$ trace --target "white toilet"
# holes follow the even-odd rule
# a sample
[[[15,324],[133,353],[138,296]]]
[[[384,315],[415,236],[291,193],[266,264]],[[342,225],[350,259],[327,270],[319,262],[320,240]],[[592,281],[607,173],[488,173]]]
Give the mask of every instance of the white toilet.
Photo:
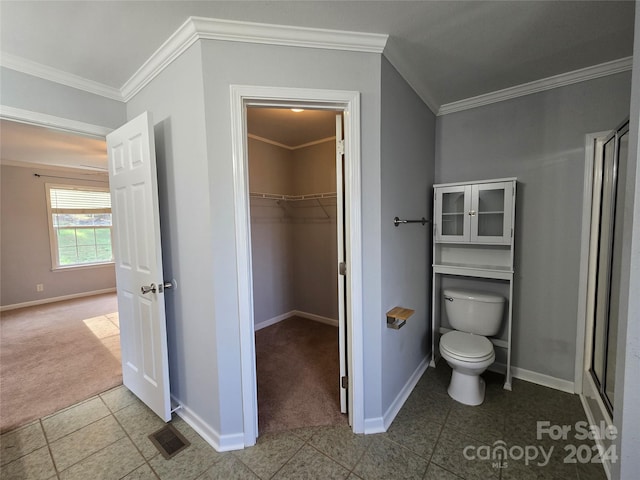
[[[454,330],[443,335],[440,340],[439,348],[442,356],[453,370],[448,392],[453,399],[463,404],[475,406],[484,403],[485,384],[480,375],[496,360],[493,345],[486,337],[496,335],[501,325],[505,300],[502,296],[483,292],[454,289],[443,289],[445,308],[450,325]]]

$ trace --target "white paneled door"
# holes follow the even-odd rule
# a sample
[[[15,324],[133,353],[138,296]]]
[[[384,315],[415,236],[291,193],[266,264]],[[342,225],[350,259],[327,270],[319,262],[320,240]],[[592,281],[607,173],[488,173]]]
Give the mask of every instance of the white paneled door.
[[[147,111],[106,136],[109,161],[109,173],[114,231],[113,241],[121,338],[123,384],[165,421],[169,421],[171,417],[163,276],[155,152],[152,117]]]

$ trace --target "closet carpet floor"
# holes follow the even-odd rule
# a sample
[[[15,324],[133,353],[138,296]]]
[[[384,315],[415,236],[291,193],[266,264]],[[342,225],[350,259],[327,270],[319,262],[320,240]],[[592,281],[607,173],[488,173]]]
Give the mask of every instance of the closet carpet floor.
[[[339,387],[339,364],[338,331],[336,327],[299,317],[292,317],[273,325],[262,329],[256,332],[257,381],[258,389],[258,421],[260,434],[289,430],[305,427],[329,425],[348,425],[347,416],[340,413]]]

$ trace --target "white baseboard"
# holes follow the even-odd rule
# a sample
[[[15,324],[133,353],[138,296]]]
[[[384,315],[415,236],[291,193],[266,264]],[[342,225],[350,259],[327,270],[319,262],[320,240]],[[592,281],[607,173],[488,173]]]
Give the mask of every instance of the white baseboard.
[[[600,425],[595,419],[590,407],[583,394],[580,394],[579,396],[588,421],[589,425]],[[600,456],[607,478],[611,480],[612,476],[612,468],[611,461],[607,455]],[[598,446],[600,452],[607,452],[607,445],[605,445],[600,435],[595,435],[595,441]]]
[[[330,325],[335,327],[339,327],[339,323],[337,319],[333,319],[331,318],[318,315],[297,310],[293,310],[293,315],[312,320],[318,322]]]
[[[254,330],[257,331],[280,322],[294,316],[297,316],[315,321],[337,327],[339,324],[338,320],[310,313],[297,310],[293,310],[255,324]]]
[[[179,416],[211,446],[218,452],[223,452],[244,449],[244,432],[227,435],[221,435],[212,427],[203,420],[194,412],[187,407],[181,404],[182,403],[172,395],[172,403],[181,406],[175,413]]]
[[[44,304],[53,303],[61,301],[85,297],[108,293],[116,292],[116,287],[111,288],[79,293],[61,296],[57,297],[53,297],[31,301],[15,304],[0,306],[0,312],[33,306]]]
[[[424,358],[420,363],[396,397],[382,417],[365,418],[364,423],[364,434],[373,434],[386,432],[389,427],[401,409],[422,376],[428,367],[431,360],[431,356]]]
[[[431,356],[424,358],[420,363],[408,380],[405,385],[398,394],[385,413],[383,417],[384,432],[387,430],[397,415],[406,401],[431,362]]]
[[[254,330],[257,331],[267,327],[273,325],[293,316],[295,311],[290,311],[269,319],[263,321],[255,324]]]
[[[383,433],[387,431],[384,425],[384,417],[376,417],[374,418],[366,418],[364,421],[364,429],[363,433],[366,435],[370,434]]]
[[[536,372],[513,366],[512,365],[511,370],[512,377],[565,392],[573,394],[575,393],[575,387],[574,382],[550,376]],[[500,373],[506,373],[506,365],[497,362],[489,367],[489,370]]]

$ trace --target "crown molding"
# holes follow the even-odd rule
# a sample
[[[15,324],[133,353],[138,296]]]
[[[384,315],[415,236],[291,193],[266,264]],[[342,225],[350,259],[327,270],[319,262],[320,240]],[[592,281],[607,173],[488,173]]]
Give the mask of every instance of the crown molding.
[[[4,119],[27,124],[45,127],[68,132],[81,134],[104,139],[113,129],[110,128],[46,114],[13,107],[0,104],[0,119]]]
[[[115,100],[122,101],[122,95],[119,89],[94,81],[45,65],[17,56],[4,52],[0,53],[0,66],[8,68],[23,73],[94,94]]]
[[[255,140],[289,150],[289,151],[293,151],[333,141],[334,143],[336,137],[334,136],[324,138],[302,144],[293,146],[288,145],[263,137],[254,134],[248,133],[247,137]]]
[[[440,106],[437,115],[440,116],[503,101],[573,84],[590,80],[631,70],[632,66],[632,57],[625,57],[620,59],[561,74],[489,93],[446,104]]]
[[[290,26],[215,19],[200,17],[191,17],[156,51],[124,85],[120,91],[125,102],[134,96],[157,75],[196,41],[200,39],[272,45],[351,51],[382,54],[389,35]]]

